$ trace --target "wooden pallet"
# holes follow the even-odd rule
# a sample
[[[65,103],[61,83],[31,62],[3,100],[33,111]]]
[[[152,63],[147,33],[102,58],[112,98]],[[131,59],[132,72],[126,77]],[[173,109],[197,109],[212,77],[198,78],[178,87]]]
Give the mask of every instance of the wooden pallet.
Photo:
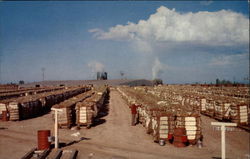
[[[31,150],[26,153],[23,157],[20,158],[23,159],[34,159],[32,158],[41,159],[75,159],[77,158],[78,150],[69,150],[55,149],[51,150],[53,149],[39,150],[38,152],[37,148],[32,148]]]

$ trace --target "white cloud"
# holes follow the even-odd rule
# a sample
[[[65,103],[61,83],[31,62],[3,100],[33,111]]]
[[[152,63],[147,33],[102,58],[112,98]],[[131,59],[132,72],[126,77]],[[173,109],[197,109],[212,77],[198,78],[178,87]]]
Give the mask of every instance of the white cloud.
[[[140,20],[137,24],[129,22],[127,25],[117,25],[111,28],[106,32],[100,29],[94,29],[88,30],[93,33],[97,39],[108,40],[124,40],[145,41],[168,42],[190,42],[201,43],[211,45],[231,45],[241,43],[248,43],[249,39],[249,20],[241,14],[231,11],[223,10],[216,12],[209,12],[205,11],[194,13],[191,12],[182,14],[178,12],[173,9],[171,10],[163,6],[158,8],[156,13],[151,15],[148,20]]]
[[[105,67],[104,66],[101,62],[95,61],[91,61],[86,65],[91,69],[92,73],[101,72],[103,72]]]
[[[97,38],[103,34],[105,32],[100,29],[96,28],[94,29],[87,30],[91,33],[94,33],[94,37],[98,37]]]
[[[245,64],[249,63],[249,54],[247,53],[244,53],[242,54],[225,55],[222,55],[218,57],[212,59],[209,65],[214,66],[229,66],[236,65]]]
[[[237,70],[239,65],[244,66],[248,65],[248,61],[244,60],[248,54],[228,55],[224,54],[224,51],[230,50],[238,48],[238,50],[247,49],[249,42],[249,19],[242,14],[228,10],[224,10],[213,12],[204,11],[193,13],[181,13],[163,6],[162,6],[157,9],[156,13],[152,14],[147,20],[140,20],[136,23],[129,22],[125,25],[117,25],[110,28],[106,31],[99,28],[89,30],[96,39],[103,40],[125,41],[132,46],[133,52],[141,52],[147,54],[137,54],[141,57],[136,63],[135,69],[130,71],[138,75],[148,77],[150,70],[153,79],[164,76],[170,79],[174,78],[178,79],[186,80],[188,75],[190,80],[194,78],[201,78],[200,75],[212,78],[213,73],[217,71],[213,67],[224,66],[230,66],[230,67],[219,67],[229,69],[231,69],[230,63],[234,65],[234,69]],[[204,56],[207,62],[200,64],[189,64],[195,66],[203,66],[198,68],[203,70],[198,73],[196,70],[182,71],[191,66],[183,67],[183,66],[175,71],[175,64],[168,65],[164,64],[167,58],[171,59],[176,52],[181,58],[181,54],[186,54],[190,53],[190,56],[195,56],[193,52],[200,52],[199,56]],[[222,55],[218,55],[209,62],[209,59],[213,56],[210,51],[214,52],[218,51]],[[164,54],[165,58],[160,61],[158,57]],[[212,73],[208,72],[211,67],[213,69]],[[169,72],[163,74],[164,70]],[[203,55],[202,52],[206,52]]]

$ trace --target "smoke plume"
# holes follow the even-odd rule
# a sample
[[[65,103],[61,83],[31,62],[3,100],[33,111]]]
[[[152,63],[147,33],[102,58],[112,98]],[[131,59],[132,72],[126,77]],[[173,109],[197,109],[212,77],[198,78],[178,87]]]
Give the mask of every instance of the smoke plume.
[[[92,73],[101,72],[103,72],[105,67],[104,66],[101,62],[96,61],[92,61],[88,63],[87,66],[91,69]]]
[[[166,65],[162,64],[159,60],[158,57],[156,57],[153,64],[152,71],[152,77],[153,79],[160,78],[160,75],[164,73],[164,69],[165,71],[167,69]]]

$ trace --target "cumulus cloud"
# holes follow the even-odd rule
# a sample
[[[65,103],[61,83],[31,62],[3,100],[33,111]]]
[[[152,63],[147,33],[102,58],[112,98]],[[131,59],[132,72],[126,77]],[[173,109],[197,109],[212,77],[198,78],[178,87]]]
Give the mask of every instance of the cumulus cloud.
[[[99,72],[103,72],[105,67],[104,66],[101,62],[95,61],[90,61],[87,65],[91,70],[93,73]]]
[[[134,41],[143,40],[147,41],[170,42],[191,42],[200,43],[216,45],[231,45],[241,43],[247,43],[249,40],[249,19],[242,15],[242,14],[227,10],[223,10],[215,12],[209,12],[205,11],[193,13],[192,12],[186,13],[180,13],[174,10],[169,9],[166,7],[162,6],[157,9],[156,13],[151,15],[148,20],[140,20],[137,24],[135,23],[128,22],[127,25],[117,25],[111,28],[106,32],[100,29],[94,29],[88,30],[93,33],[97,39],[108,40],[136,40]]]
[[[213,59],[209,62],[201,65],[221,67],[243,61],[246,66],[247,62],[243,60],[247,54],[229,55],[225,55],[225,50],[232,50],[229,48],[245,49],[248,47],[249,41],[249,19],[243,15],[243,14],[228,10],[222,10],[214,12],[203,11],[197,12],[180,13],[174,9],[170,9],[164,6],[160,6],[154,14],[150,15],[148,19],[140,20],[137,23],[129,22],[125,25],[118,25],[111,27],[106,31],[99,28],[90,29],[89,32],[91,32],[96,39],[103,40],[107,40],[124,41],[128,42],[127,44],[131,45],[135,52],[149,53],[147,54],[141,54],[141,61],[139,62],[142,67],[139,68],[137,63],[138,71],[148,75],[145,71],[151,71],[153,79],[163,75],[164,76],[170,76],[162,73],[167,70],[169,75],[174,67],[170,65],[165,64],[167,56],[173,56],[173,53],[186,54],[194,52],[199,52],[201,57],[203,52],[208,53],[208,55],[206,59]],[[214,52],[218,51],[221,56],[212,57],[213,55],[209,53],[210,51]],[[174,72],[173,75],[180,73],[182,77],[184,72],[181,69]],[[165,59],[159,59],[160,55],[164,55]],[[205,68],[202,73],[206,72]],[[210,0],[207,4],[211,4]],[[146,65],[148,69],[144,69]],[[195,56],[193,54],[189,56]],[[191,76],[190,71],[189,74]]]

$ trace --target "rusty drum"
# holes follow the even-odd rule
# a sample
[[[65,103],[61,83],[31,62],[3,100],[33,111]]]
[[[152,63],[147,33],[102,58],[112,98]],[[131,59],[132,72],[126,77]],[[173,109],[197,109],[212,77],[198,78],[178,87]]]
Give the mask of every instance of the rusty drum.
[[[7,111],[2,111],[2,121],[8,121],[8,116]]]
[[[173,142],[174,146],[179,147],[184,147],[186,146],[187,138],[186,133],[186,129],[184,128],[175,128],[174,131],[174,140]]]
[[[38,150],[44,150],[50,148],[51,142],[50,143],[48,139],[50,136],[50,130],[38,130],[37,134],[38,138]]]

